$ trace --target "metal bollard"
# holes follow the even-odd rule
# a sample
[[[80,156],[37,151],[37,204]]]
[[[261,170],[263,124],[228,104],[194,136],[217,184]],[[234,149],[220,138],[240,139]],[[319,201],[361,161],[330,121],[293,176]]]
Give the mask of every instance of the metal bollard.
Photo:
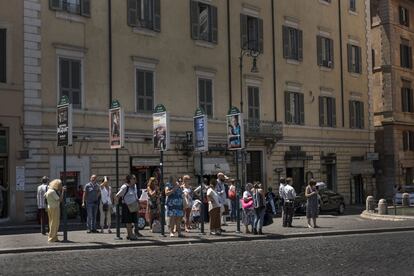
[[[378,214],[383,215],[387,215],[388,213],[387,203],[385,199],[380,199],[378,205]]]
[[[374,197],[372,196],[368,196],[366,200],[366,211],[371,212],[373,212],[375,209],[374,201]]]
[[[409,207],[410,205],[410,195],[407,193],[403,193],[402,198],[402,206],[405,207]]]

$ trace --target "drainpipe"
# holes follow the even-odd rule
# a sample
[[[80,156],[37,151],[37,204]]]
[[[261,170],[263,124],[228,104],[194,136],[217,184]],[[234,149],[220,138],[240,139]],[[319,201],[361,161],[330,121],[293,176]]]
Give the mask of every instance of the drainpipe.
[[[272,23],[272,44],[273,64],[273,80],[274,100],[274,120],[276,123],[277,119],[277,99],[276,76],[276,65],[275,46],[275,13],[274,0],[271,0]]]
[[[345,123],[344,106],[344,89],[343,70],[343,56],[342,37],[342,31],[341,4],[341,0],[338,0],[338,10],[339,30],[339,37],[340,57],[340,74],[341,94],[341,101],[342,121],[342,127],[345,127]]]
[[[109,69],[109,103],[108,107],[111,108],[112,98],[112,73],[112,25],[111,6],[111,0],[108,0],[108,45],[109,53],[108,51]]]
[[[232,75],[231,71],[232,66],[231,61],[231,47],[230,22],[230,0],[227,0],[227,25],[228,45],[228,68],[229,96],[229,109],[231,108],[232,104]]]

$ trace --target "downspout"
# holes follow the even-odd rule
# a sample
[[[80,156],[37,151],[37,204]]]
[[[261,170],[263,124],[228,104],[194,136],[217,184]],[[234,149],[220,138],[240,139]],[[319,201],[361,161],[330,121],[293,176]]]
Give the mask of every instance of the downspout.
[[[230,22],[230,0],[227,0],[227,25],[228,45],[228,68],[229,96],[229,109],[231,108],[232,104],[232,75],[231,71],[232,67],[231,60],[231,47]]]
[[[341,0],[338,0],[338,10],[339,30],[339,37],[340,57],[340,74],[341,94],[341,102],[342,122],[342,127],[345,127],[344,98],[344,89],[343,70],[343,56],[342,37],[342,28],[341,9]]]
[[[111,6],[111,0],[108,0],[108,47],[109,51],[108,55],[109,65],[109,108],[111,108],[112,98],[112,90],[113,86],[112,77],[112,25]]]
[[[274,0],[271,0],[272,23],[272,44],[273,64],[273,80],[274,100],[274,120],[276,123],[277,119],[277,97],[276,78],[276,65],[275,46],[275,13]]]

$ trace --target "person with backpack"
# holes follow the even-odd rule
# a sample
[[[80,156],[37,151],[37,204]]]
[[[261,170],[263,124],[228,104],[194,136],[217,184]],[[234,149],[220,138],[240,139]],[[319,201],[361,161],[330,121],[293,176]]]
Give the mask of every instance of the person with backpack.
[[[260,182],[255,182],[252,190],[253,198],[253,204],[255,213],[255,217],[253,227],[253,234],[255,235],[260,234],[258,235],[263,235],[262,229],[263,225],[265,212],[266,208],[265,195]]]
[[[228,192],[228,198],[230,201],[231,210],[230,215],[230,220],[233,222],[235,222],[237,218],[237,194],[235,183],[235,179],[230,179],[229,182],[230,184]]]
[[[125,223],[127,231],[127,240],[137,240],[137,237],[133,233],[132,228],[133,224],[137,224],[138,215],[137,213],[139,208],[138,203],[138,193],[136,184],[136,179],[135,175],[127,175],[125,179],[125,183],[121,187],[117,194],[116,193],[115,199],[116,203],[121,204],[122,208],[122,223]]]

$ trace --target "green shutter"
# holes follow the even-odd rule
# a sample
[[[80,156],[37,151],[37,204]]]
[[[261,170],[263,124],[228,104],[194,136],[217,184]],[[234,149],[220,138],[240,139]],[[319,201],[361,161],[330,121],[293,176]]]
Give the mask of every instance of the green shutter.
[[[364,121],[365,121],[364,118],[365,120],[364,115],[364,103],[362,102],[361,101],[359,106],[360,108],[360,128],[362,129],[365,127],[364,124],[365,126]]]
[[[154,22],[153,26],[153,30],[159,32],[161,31],[161,11],[160,0],[153,0],[153,4],[154,16],[153,18]]]
[[[263,31],[263,21],[262,19],[258,19],[258,51],[261,53],[263,53],[264,42]]]
[[[350,120],[349,124],[350,128],[355,128],[355,113],[353,101],[349,101],[349,110]]]
[[[408,47],[407,45],[408,51],[408,68],[412,68],[412,47]]]
[[[57,10],[62,10],[62,0],[49,0],[49,5],[50,9]]]
[[[402,112],[406,112],[407,110],[407,102],[406,95],[405,91],[406,93],[406,88],[402,87],[404,88],[401,88],[401,102]]]
[[[323,97],[319,97],[319,124],[320,126],[324,126],[325,125],[324,122],[324,99]]]
[[[191,0],[190,1],[190,13],[191,27],[190,25],[191,33],[191,38],[195,40],[198,40],[199,38],[199,7],[198,2]]]
[[[129,26],[136,27],[138,24],[137,9],[138,11],[138,4],[137,0],[127,0],[127,22]]]
[[[362,54],[361,47],[357,47],[357,67],[358,73],[360,73],[361,75],[362,71]]]
[[[248,44],[248,32],[247,19],[247,15],[241,14],[240,15],[240,24],[241,42],[241,48],[244,49],[248,49],[249,45]]]
[[[90,0],[81,0],[80,6],[81,10],[81,15],[84,16],[88,16],[88,18],[91,14],[90,9]]]
[[[139,0],[139,1],[143,1],[144,5],[144,16],[143,20],[140,20],[140,26],[144,27],[145,28],[152,29],[153,27],[153,23],[151,19],[150,21],[150,13],[152,12],[150,8],[151,3],[149,3],[153,1],[149,0]],[[138,18],[140,18],[140,16],[141,12],[139,10],[141,7],[140,3],[138,2]]]
[[[300,93],[298,99],[299,99],[298,103],[299,113],[299,123],[300,125],[304,125],[305,123],[304,117],[305,119],[304,112],[305,114],[304,105],[304,94]]]
[[[210,10],[211,28],[211,42],[217,44],[218,40],[218,22],[217,7],[213,6],[210,6]]]
[[[334,66],[334,50],[333,39],[329,39],[328,42],[329,40],[329,56],[330,66],[328,67],[333,68]]]
[[[298,40],[297,39],[298,43],[298,60],[301,61],[303,60],[303,31],[301,30],[297,30]]]
[[[292,122],[292,117],[290,107],[290,92],[285,92],[285,120],[286,124],[291,124]]]
[[[321,36],[317,36],[317,62],[318,66],[321,66],[322,64],[322,38]]]
[[[0,82],[5,83],[7,82],[7,58],[6,60],[7,54],[7,42],[6,44],[7,38],[7,30],[5,29],[0,29]]]
[[[336,127],[336,99],[334,98],[330,99],[332,100],[332,127]]]
[[[348,68],[348,72],[353,72],[352,61],[352,45],[348,44],[347,45],[347,54]]]
[[[403,140],[403,151],[407,151],[408,149],[408,131],[404,131],[402,132]]]
[[[289,27],[285,26],[282,26],[282,30],[283,42],[282,40],[283,46],[283,57],[287,59],[290,58],[289,43]]]

